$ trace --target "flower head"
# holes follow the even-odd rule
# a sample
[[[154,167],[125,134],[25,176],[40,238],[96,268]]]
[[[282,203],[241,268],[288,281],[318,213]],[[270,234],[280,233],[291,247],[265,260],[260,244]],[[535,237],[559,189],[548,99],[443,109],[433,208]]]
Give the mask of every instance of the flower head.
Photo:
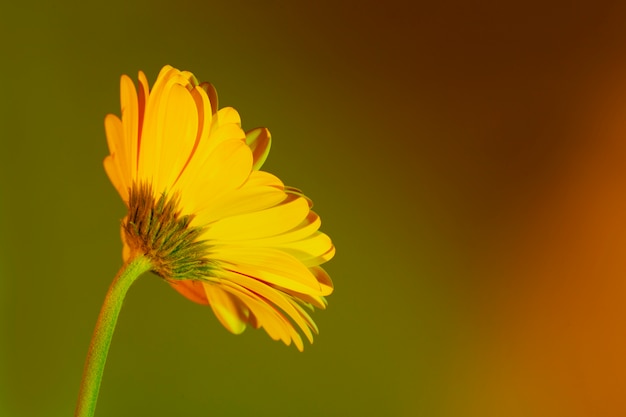
[[[128,207],[128,214],[122,224],[123,255],[125,260],[140,255],[148,257],[153,265],[153,271],[165,279],[177,291],[194,302],[210,305],[218,319],[229,331],[239,334],[248,326],[263,327],[272,338],[303,349],[303,343],[298,328],[311,342],[318,329],[309,314],[313,307],[326,308],[325,297],[334,289],[327,273],[319,266],[333,257],[335,250],[328,236],[319,231],[320,218],[312,209],[311,201],[298,190],[284,185],[278,178],[260,169],[270,150],[271,136],[267,129],[259,127],[244,133],[238,112],[229,107],[218,109],[217,94],[212,85],[198,82],[192,73],[166,66],[161,71],[151,91],[144,73],[139,73],[138,90],[128,76],[121,77],[121,117],[107,115],[105,125],[110,155],[105,158],[104,165],[109,178]]]

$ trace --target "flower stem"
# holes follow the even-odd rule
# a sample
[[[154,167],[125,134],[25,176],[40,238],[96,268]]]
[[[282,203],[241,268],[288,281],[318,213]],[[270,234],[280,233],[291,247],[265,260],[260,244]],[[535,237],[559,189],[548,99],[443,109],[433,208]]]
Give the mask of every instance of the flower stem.
[[[141,255],[131,259],[122,266],[108,290],[97,321],[91,341],[86,360],[77,404],[74,417],[92,417],[95,412],[96,404],[101,381],[111,340],[126,293],[133,282],[143,273],[151,269],[152,265],[149,259]]]

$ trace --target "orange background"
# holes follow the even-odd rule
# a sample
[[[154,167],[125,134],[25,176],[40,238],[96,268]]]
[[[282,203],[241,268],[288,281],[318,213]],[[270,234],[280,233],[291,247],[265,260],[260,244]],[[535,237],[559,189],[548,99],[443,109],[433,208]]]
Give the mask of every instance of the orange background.
[[[1,94],[0,110],[0,416],[72,415],[89,338],[104,294],[120,263],[119,221],[125,212],[101,165],[107,152],[103,126],[105,113],[119,113],[119,76],[145,70],[151,83],[164,63],[188,70],[216,85],[222,104],[238,108],[245,128],[269,126],[275,142],[265,168],[310,195],[339,251],[327,267],[337,285],[328,310],[314,314],[322,333],[303,354],[272,341],[259,330],[233,337],[221,327],[208,309],[188,303],[155,277],[147,275],[130,290],[114,337],[96,415],[345,416],[626,416],[626,27],[626,7],[620,2],[451,2],[300,2],[257,1],[187,2],[144,1],[3,3],[0,7]]]

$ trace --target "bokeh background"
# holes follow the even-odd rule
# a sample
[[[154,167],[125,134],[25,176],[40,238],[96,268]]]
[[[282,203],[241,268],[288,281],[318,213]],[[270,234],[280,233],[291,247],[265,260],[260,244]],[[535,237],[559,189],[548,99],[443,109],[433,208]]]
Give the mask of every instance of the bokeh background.
[[[107,287],[121,263],[118,225],[125,210],[101,165],[107,151],[102,120],[107,113],[119,113],[119,76],[144,70],[152,83],[164,63],[188,70],[217,86],[221,104],[238,108],[245,128],[268,126],[273,134],[273,148],[265,168],[310,195],[339,251],[327,267],[337,285],[328,309],[314,315],[322,334],[302,353],[272,341],[260,330],[233,336],[220,326],[210,310],[186,301],[153,275],[140,279],[129,292],[112,345],[96,412],[100,416],[568,416],[626,416],[626,25],[626,2],[415,2],[159,1],[2,1],[0,10],[0,416],[72,416],[90,335]]]

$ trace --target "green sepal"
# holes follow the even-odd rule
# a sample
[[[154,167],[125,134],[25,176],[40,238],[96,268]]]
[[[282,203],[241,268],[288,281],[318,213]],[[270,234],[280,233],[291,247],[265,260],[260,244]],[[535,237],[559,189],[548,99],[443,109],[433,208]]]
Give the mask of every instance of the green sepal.
[[[217,267],[208,257],[210,246],[206,241],[200,240],[205,228],[197,226],[190,226],[194,215],[182,215],[178,208],[179,198],[178,194],[168,195],[164,192],[156,200],[150,184],[135,184],[129,191],[129,214],[123,225],[126,242],[133,251],[139,251],[152,261],[154,272],[164,278],[176,280],[180,279],[203,280]]]

